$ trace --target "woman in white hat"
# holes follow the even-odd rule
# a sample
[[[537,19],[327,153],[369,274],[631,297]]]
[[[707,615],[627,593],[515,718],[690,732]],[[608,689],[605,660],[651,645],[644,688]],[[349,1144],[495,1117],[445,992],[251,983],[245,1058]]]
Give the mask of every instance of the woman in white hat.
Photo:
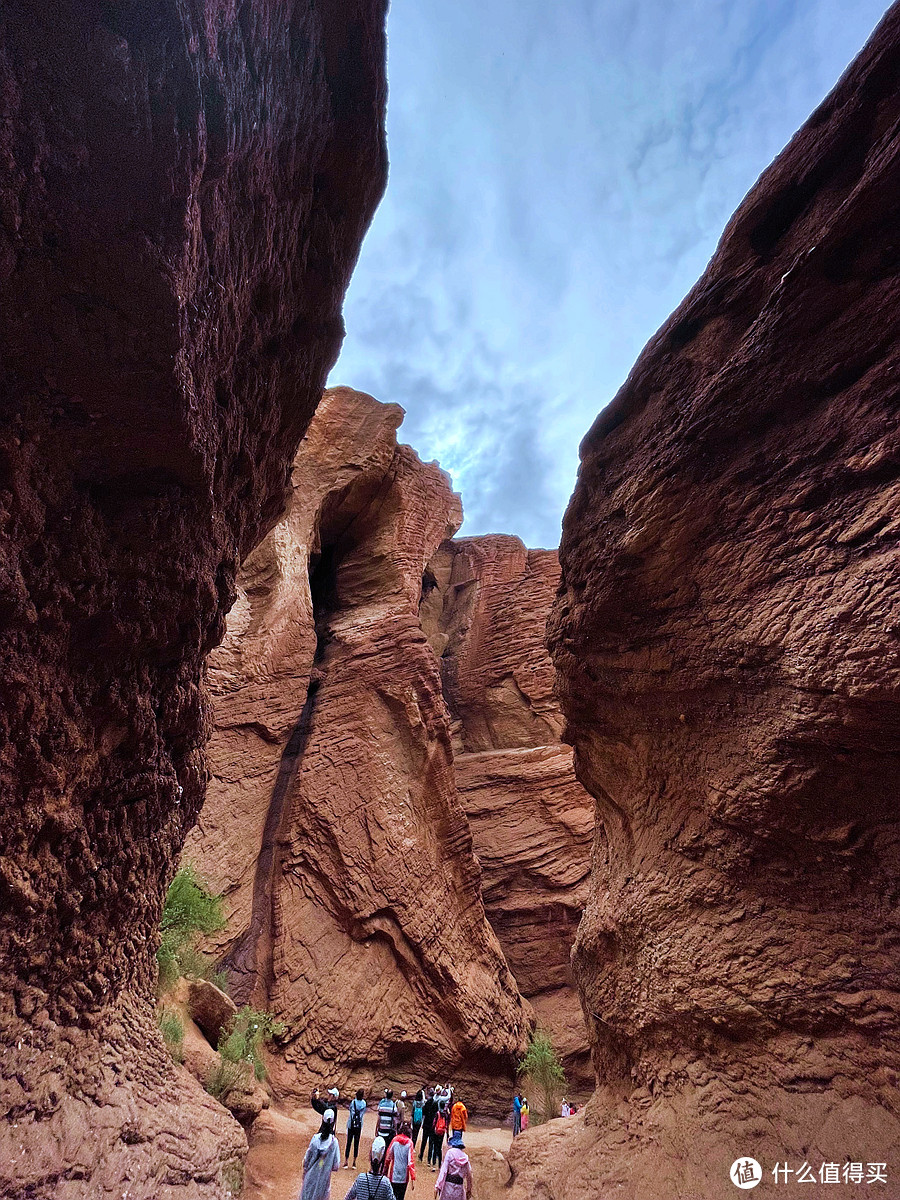
[[[389,1180],[381,1174],[387,1144],[382,1136],[376,1136],[372,1143],[370,1154],[371,1170],[358,1175],[343,1200],[396,1200],[393,1188]]]
[[[340,1152],[337,1139],[334,1135],[335,1111],[330,1108],[324,1112],[321,1126],[317,1134],[313,1136],[303,1162],[304,1173],[300,1200],[330,1200],[331,1190],[331,1174],[340,1168]]]

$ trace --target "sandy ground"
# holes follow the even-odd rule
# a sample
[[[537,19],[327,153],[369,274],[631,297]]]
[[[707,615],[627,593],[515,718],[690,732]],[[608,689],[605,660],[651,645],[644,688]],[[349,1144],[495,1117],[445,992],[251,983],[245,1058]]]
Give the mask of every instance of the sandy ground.
[[[295,1120],[271,1108],[263,1112],[252,1127],[242,1200],[297,1200],[302,1184],[302,1161],[310,1140],[320,1125],[318,1115],[311,1111]],[[502,1127],[471,1124],[464,1139],[472,1163],[474,1179],[473,1200],[501,1200],[510,1176],[505,1157],[512,1140],[510,1130]],[[407,1197],[415,1196],[419,1200],[432,1200],[436,1175],[425,1165],[417,1163],[418,1181],[407,1191]],[[342,1200],[357,1175],[351,1170],[341,1169],[333,1176],[331,1200]],[[358,1168],[363,1169],[374,1134],[375,1113],[366,1112]],[[340,1116],[337,1132],[342,1154],[345,1146],[346,1110]]]

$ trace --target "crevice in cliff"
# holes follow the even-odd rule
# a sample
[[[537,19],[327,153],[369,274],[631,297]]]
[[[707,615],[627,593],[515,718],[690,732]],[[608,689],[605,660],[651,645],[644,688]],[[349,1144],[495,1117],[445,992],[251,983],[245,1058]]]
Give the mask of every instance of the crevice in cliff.
[[[270,798],[255,870],[250,923],[246,931],[226,957],[225,964],[231,975],[231,991],[237,1004],[253,1003],[260,1007],[268,1005],[274,982],[273,956],[276,891],[282,871],[282,847],[291,825],[291,797],[313,727],[318,696],[325,677],[321,665],[329,639],[329,619],[337,605],[337,574],[340,558],[337,546],[326,546],[310,559],[309,580],[316,636],[316,644],[305,701],[299,717],[284,748]]]

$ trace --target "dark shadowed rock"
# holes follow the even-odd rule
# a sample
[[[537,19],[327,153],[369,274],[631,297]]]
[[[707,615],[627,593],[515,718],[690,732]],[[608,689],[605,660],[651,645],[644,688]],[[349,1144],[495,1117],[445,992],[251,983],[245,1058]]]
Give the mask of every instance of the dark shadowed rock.
[[[207,716],[202,680],[204,657],[222,636],[238,563],[281,513],[292,460],[341,339],[340,303],[367,223],[385,182],[383,1],[250,0],[234,7],[203,0],[38,5],[11,0],[0,11],[0,581],[0,792],[5,802],[0,849],[0,1096],[7,1121],[0,1135],[0,1191],[5,1196],[72,1198],[127,1192],[131,1199],[221,1195],[221,1178],[245,1145],[239,1128],[171,1066],[153,1024],[154,941],[165,884],[204,795]]]
[[[602,1088],[571,1136],[539,1132],[515,1153],[520,1192],[572,1199],[608,1189],[624,1199],[724,1196],[732,1160],[751,1153],[771,1176],[773,1165],[833,1162],[898,1162],[898,793],[900,738],[897,591],[900,473],[898,406],[900,291],[900,10],[895,5],[843,80],[750,193],[729,226],[705,275],[644,352],[623,389],[583,441],[581,474],[563,529],[561,589],[551,626],[551,645],[580,778],[596,796],[607,839],[595,863],[594,894],[576,943],[578,972]],[[842,1195],[870,1195],[871,1187],[842,1183]]]

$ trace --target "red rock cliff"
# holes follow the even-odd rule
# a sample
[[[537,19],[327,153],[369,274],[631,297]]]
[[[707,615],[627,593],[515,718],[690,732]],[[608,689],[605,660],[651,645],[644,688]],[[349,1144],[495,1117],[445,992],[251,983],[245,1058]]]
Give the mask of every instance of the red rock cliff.
[[[0,863],[0,1101],[0,1194],[65,1199],[128,1192],[129,1197],[217,1196],[244,1143],[239,1128],[197,1087],[175,1073],[155,1029],[152,1008],[155,937],[164,887],[204,795],[207,715],[201,678],[206,653],[221,639],[238,563],[281,513],[290,465],[341,339],[341,299],[364,231],[385,180],[383,0],[224,3],[202,0],[38,5],[10,0],[0,10],[0,477],[2,612],[0,635],[0,788],[5,802]]]
[[[523,1052],[530,1019],[485,915],[470,830],[457,796],[448,714],[441,687],[440,666],[422,630],[418,612],[427,562],[462,520],[459,501],[436,464],[424,465],[394,438],[403,411],[344,388],[327,392],[294,464],[294,498],[287,516],[246,562],[227,638],[210,660],[218,727],[210,749],[214,775],[200,823],[186,851],[229,897],[229,931],[220,942],[237,994],[272,1008],[289,1027],[273,1066],[273,1082],[282,1096],[305,1104],[310,1086],[324,1079],[345,1086],[408,1085],[452,1077],[474,1107],[506,1107],[516,1058]]]
[[[564,526],[561,591],[552,622],[552,645],[579,776],[596,796],[609,847],[596,861],[593,897],[577,940],[577,967],[602,1089],[569,1138],[537,1134],[516,1161],[523,1193],[570,1199],[609,1188],[625,1199],[724,1196],[732,1159],[752,1153],[770,1176],[774,1163],[887,1162],[895,1191],[900,1168],[897,782],[900,730],[897,604],[900,456],[897,419],[900,298],[900,9],[895,4],[860,57],[742,204],[701,281],[645,350],[622,391],[584,439],[580,477]],[[843,1195],[868,1196],[873,1188],[842,1183]]]
[[[420,611],[435,652],[441,655],[444,692],[455,726],[455,775],[482,868],[485,908],[518,984],[561,1054],[571,1087],[593,1087],[594,1081],[582,1011],[569,966],[570,950],[587,899],[594,825],[593,800],[575,778],[571,748],[560,743],[563,720],[553,693],[554,671],[544,644],[545,624],[560,576],[556,551],[526,549],[516,537],[496,535],[446,542],[429,565],[428,586]]]

